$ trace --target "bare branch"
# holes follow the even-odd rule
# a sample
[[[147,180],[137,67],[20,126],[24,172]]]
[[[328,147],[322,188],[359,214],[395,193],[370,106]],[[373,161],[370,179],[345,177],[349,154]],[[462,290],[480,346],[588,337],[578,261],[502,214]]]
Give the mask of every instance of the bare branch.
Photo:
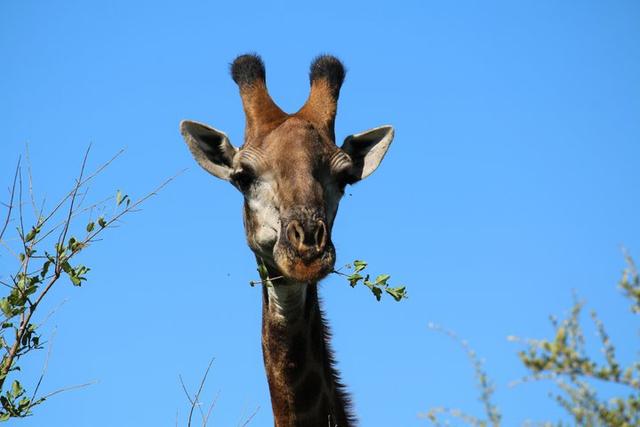
[[[39,219],[39,213],[37,209],[33,189],[33,183],[31,163],[29,147],[29,143],[26,143],[25,148],[26,157],[27,163],[27,169],[29,181],[29,191],[30,199],[35,217]]]
[[[209,408],[206,415],[204,413],[200,401],[200,397],[204,388],[205,383],[215,358],[212,358],[209,363],[201,380],[197,391],[194,395],[193,400],[185,384],[181,375],[179,375],[179,378],[182,388],[190,403],[190,410],[187,423],[187,426],[190,427],[192,422],[193,413],[196,407],[197,406],[202,418],[202,426],[206,427],[212,410],[217,401],[219,393],[216,395]]]
[[[88,211],[95,209],[96,207],[104,205],[105,203],[114,198],[114,196],[109,196],[89,206],[85,207],[81,209],[77,209],[72,215],[72,219]],[[38,244],[60,227],[66,223],[66,220],[63,220],[45,232],[36,240],[35,244]]]
[[[38,399],[38,403],[40,403],[49,398],[60,393],[78,389],[90,386],[96,384],[100,381],[96,380],[94,380],[89,382],[81,384],[65,387],[54,391]]]
[[[191,425],[191,421],[194,408],[196,404],[196,401],[191,399],[190,393],[188,391],[181,375],[179,375],[179,379],[184,392],[191,405],[188,419],[188,423],[187,426],[190,427]]]
[[[187,169],[183,169],[171,177],[167,179],[152,191],[140,199],[128,206],[108,221],[104,227],[96,227],[96,230],[89,234],[81,243],[85,246],[95,241],[95,237],[108,228],[112,228],[111,226],[119,220],[123,216],[128,213],[135,212],[135,209],[147,200],[155,195],[167,185],[184,172]],[[72,253],[66,259],[71,259],[76,253]]]
[[[215,359],[216,358],[212,358],[209,363],[202,378],[197,392],[194,398],[195,402],[198,403],[207,377],[211,367]],[[206,426],[206,423],[205,416],[202,409],[201,405],[198,405],[203,421],[203,425]]]
[[[210,405],[205,418],[204,418],[202,427],[206,427],[211,414],[218,400],[220,392],[218,391],[215,396]]]
[[[253,413],[239,426],[242,427],[246,427],[256,415],[258,412],[260,408],[260,406],[257,406]]]
[[[95,171],[80,182],[79,187],[83,186],[85,184],[91,180],[105,169],[117,158],[124,152],[124,149],[121,149],[109,160],[96,169]],[[74,190],[71,190],[66,196],[62,198],[53,210],[45,217],[41,223],[41,225],[45,224],[64,204],[73,194]]]
[[[58,245],[64,244],[68,231],[70,225],[73,212],[74,205],[82,180],[88,156],[91,147],[90,144],[85,152],[77,181],[75,186],[72,192],[69,210],[68,211],[67,218],[63,227],[63,230],[58,241]],[[56,251],[56,268],[57,270],[61,269],[60,262],[59,264],[60,255],[58,251]]]
[[[0,240],[1,242],[3,237],[10,220],[11,214],[13,207],[13,202],[15,194],[15,188],[17,181],[18,175],[20,168],[20,163],[21,159],[19,157],[16,167],[12,184],[12,188],[10,194],[10,199],[8,207],[8,211],[5,220],[4,224],[0,233]]]

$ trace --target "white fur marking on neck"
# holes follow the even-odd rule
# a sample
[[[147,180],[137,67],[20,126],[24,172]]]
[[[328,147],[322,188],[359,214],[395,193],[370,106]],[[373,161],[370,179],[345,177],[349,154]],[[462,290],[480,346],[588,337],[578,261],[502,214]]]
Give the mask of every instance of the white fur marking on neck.
[[[269,310],[277,316],[283,319],[287,317],[294,312],[303,310],[306,300],[308,283],[287,283],[267,287],[267,292],[269,300]]]

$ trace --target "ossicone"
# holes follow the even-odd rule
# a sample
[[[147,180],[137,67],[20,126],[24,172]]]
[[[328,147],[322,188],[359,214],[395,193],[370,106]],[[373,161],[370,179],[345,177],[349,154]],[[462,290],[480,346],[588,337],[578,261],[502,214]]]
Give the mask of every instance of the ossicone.
[[[259,135],[264,134],[286,118],[286,114],[274,103],[269,94],[266,85],[266,74],[264,64],[260,56],[253,54],[245,54],[237,57],[231,65],[231,75],[233,79],[238,85],[245,113],[246,121],[246,128],[245,139],[251,139]]]
[[[320,128],[324,130],[330,138],[335,141],[334,125],[337,108],[337,104],[340,90],[346,74],[343,64],[336,57],[329,55],[320,55],[312,61],[309,74],[311,88],[309,96],[304,106],[296,114],[314,123]]]
[[[236,58],[231,65],[231,75],[234,81],[240,86],[247,84],[250,85],[256,81],[265,82],[266,76],[264,63],[259,55],[255,54],[243,54]]]
[[[320,55],[313,60],[310,67],[309,77],[311,86],[313,86],[318,80],[324,80],[331,90],[331,94],[334,98],[338,97],[340,89],[344,81],[346,73],[345,69],[340,60],[333,56],[329,55]]]

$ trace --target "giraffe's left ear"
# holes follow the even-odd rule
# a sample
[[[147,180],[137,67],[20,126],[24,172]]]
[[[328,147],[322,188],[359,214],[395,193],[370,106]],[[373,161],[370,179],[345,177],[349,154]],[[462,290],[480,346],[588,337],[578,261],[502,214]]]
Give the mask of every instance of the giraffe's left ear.
[[[226,134],[218,130],[203,124],[193,121],[185,120],[180,123],[180,130],[192,154],[200,166],[216,177],[229,181],[233,168],[233,159],[238,149],[231,144]]]
[[[392,126],[386,125],[368,130],[364,132],[348,136],[345,140],[341,148],[345,152],[350,156],[353,164],[351,175],[354,182],[365,178],[371,174],[378,167],[385,155],[394,137],[394,130]]]

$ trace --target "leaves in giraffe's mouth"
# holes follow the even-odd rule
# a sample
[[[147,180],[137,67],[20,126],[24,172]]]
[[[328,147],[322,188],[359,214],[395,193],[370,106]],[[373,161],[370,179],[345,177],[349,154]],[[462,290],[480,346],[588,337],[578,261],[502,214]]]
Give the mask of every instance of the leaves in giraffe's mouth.
[[[342,268],[331,272],[344,277],[348,280],[351,287],[354,287],[360,283],[369,288],[374,296],[379,302],[385,293],[393,297],[395,301],[401,301],[408,298],[405,286],[392,287],[388,282],[392,277],[388,274],[380,274],[372,281],[370,274],[366,274],[365,270],[368,266],[368,262],[361,260],[355,260],[352,264],[348,264],[343,267],[353,271],[351,274],[341,273]],[[269,273],[264,261],[260,260],[257,270],[261,280],[253,280],[248,283],[253,287],[258,284],[262,284],[268,287],[273,286],[273,283],[284,278],[284,276],[269,277]],[[365,273],[364,277],[360,273]]]

